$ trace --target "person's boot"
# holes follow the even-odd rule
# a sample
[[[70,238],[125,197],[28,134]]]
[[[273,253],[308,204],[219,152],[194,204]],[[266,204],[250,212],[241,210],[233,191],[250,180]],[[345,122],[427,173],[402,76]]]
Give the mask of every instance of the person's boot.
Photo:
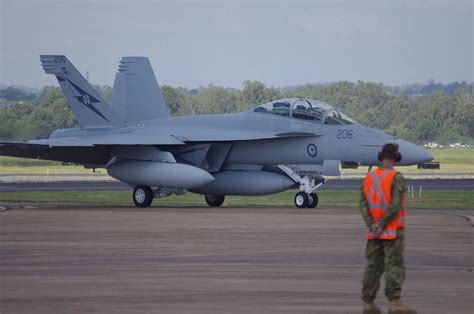
[[[389,302],[389,314],[415,314],[418,313],[414,310],[406,306],[401,303],[400,299],[396,299]]]
[[[375,305],[373,301],[367,302],[364,301],[363,312],[363,314],[382,314],[381,310]]]

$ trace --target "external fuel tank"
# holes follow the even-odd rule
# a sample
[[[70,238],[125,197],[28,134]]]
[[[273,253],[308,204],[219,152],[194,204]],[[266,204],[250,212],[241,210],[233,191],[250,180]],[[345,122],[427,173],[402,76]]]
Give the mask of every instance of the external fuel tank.
[[[192,192],[201,194],[216,195],[264,195],[277,193],[288,189],[294,186],[295,182],[288,177],[276,173],[263,171],[223,171],[213,174],[215,179],[215,180],[204,186],[190,190]]]
[[[178,163],[130,160],[119,160],[107,167],[108,174],[118,180],[133,185],[140,185],[154,187],[184,189],[193,189],[208,184],[214,180],[213,176],[206,171],[196,167],[184,164]]]

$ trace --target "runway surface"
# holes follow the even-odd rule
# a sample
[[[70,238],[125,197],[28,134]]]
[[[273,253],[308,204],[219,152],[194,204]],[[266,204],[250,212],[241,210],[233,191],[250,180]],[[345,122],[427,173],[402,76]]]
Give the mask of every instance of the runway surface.
[[[0,192],[13,191],[53,191],[82,190],[86,191],[93,190],[129,190],[128,184],[114,181],[79,181],[57,182],[53,181],[51,182],[22,182],[18,183],[8,182],[0,182]],[[421,186],[424,190],[474,190],[474,179],[419,179],[415,180],[406,180],[406,184],[417,187]],[[361,179],[347,179],[343,180],[330,180],[320,189],[329,190],[356,190],[360,188],[361,184]]]
[[[12,205],[12,209],[0,213],[0,313],[264,313],[361,313],[359,294],[364,263],[364,242],[362,221],[357,210],[328,209],[308,210],[264,208],[221,208],[217,209],[193,207],[139,209],[126,206],[58,205]],[[473,229],[464,216],[473,216],[474,212],[413,210],[409,211],[406,248],[407,277],[403,292],[404,300],[422,313],[473,313],[474,298],[473,273]],[[377,301],[386,313],[387,303],[381,292]]]

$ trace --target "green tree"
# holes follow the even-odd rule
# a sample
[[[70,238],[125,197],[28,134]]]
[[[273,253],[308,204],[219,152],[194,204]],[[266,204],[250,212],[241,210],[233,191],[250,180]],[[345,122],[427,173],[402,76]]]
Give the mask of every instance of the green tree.
[[[186,106],[186,97],[184,93],[178,88],[174,88],[170,86],[165,85],[161,87],[161,91],[164,98],[165,102],[170,110],[171,114],[176,114],[182,111]]]
[[[193,102],[196,115],[197,114],[207,114],[224,113],[228,113],[235,112],[237,108],[237,98],[235,93],[222,87],[210,86],[206,90],[202,92],[194,98]]]
[[[454,124],[454,128],[459,131],[462,135],[471,137],[472,139],[474,136],[474,84],[470,84],[470,85],[457,90],[455,98],[456,98],[457,107],[455,112],[453,115]]]
[[[242,95],[243,105],[248,108],[249,107],[253,107],[258,105],[264,103],[266,99],[265,89],[265,84],[257,81],[250,81],[248,80],[243,83],[244,87],[242,91]]]
[[[0,89],[0,97],[9,101],[31,101],[35,99],[36,95],[33,93],[28,93],[23,90],[19,88],[13,87],[6,87],[8,88]]]
[[[220,87],[212,85],[189,90],[185,88],[166,86],[161,88],[165,100],[173,115],[183,115],[238,112],[276,99],[290,97],[301,97],[323,101],[337,108],[364,125],[384,130],[389,133],[418,143],[422,143],[434,140],[448,143],[454,141],[473,142],[474,134],[474,84],[461,83],[424,85],[416,84],[405,87],[387,87],[377,83],[360,81],[356,83],[343,81],[327,84],[310,84],[294,87],[280,88],[266,87],[263,83],[256,81],[244,81],[242,90]],[[0,99],[0,136],[6,138],[31,138],[40,133],[60,128],[77,127],[74,116],[67,105],[61,89],[57,87],[46,87],[38,95],[33,103],[25,99],[13,100]],[[113,90],[107,86],[95,86],[106,102],[110,99]],[[9,97],[32,98],[26,94],[7,88]]]

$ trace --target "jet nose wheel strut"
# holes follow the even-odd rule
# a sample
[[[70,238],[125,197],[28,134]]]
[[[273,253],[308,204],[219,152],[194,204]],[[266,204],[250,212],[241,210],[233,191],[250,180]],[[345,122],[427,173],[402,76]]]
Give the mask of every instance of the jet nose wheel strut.
[[[322,177],[320,175],[318,181],[316,181],[316,177],[313,175],[309,175],[301,176],[293,169],[285,165],[279,165],[278,167],[297,183],[299,183],[299,187],[300,191],[295,196],[294,201],[296,208],[316,208],[318,204],[319,200],[317,195],[314,191],[324,184],[327,181]]]

